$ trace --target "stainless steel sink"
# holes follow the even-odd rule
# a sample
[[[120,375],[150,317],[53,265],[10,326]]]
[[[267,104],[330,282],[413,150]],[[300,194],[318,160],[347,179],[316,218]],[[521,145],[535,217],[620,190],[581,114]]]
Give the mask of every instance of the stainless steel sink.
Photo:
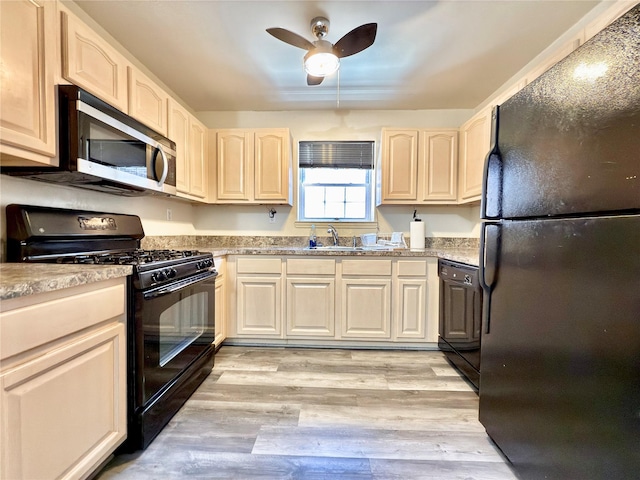
[[[306,247],[305,250],[316,251],[361,251],[365,249],[364,247],[358,247],[340,246],[336,246],[331,245],[331,246],[308,247]]]

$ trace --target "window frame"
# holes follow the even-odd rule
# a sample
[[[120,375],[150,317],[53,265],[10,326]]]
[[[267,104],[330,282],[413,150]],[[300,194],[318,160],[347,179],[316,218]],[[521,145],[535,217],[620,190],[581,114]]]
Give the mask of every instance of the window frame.
[[[353,184],[341,183],[337,184],[331,183],[315,183],[309,184],[314,186],[331,187],[341,187],[345,188],[351,185],[358,186],[364,186],[366,194],[365,199],[365,218],[356,218],[346,217],[338,218],[320,217],[308,218],[304,216],[305,194],[305,188],[304,175],[307,168],[302,167],[298,167],[298,197],[297,222],[320,223],[342,222],[347,223],[371,223],[375,221],[375,192],[374,177],[375,165],[372,169],[361,169],[366,171],[367,182],[363,184]],[[315,168],[331,168],[329,167],[312,167]]]

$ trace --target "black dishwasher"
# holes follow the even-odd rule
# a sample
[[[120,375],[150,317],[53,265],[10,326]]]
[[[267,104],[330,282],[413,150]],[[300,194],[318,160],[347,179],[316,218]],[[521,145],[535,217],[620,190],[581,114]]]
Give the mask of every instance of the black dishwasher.
[[[476,391],[479,387],[482,298],[482,292],[478,279],[478,267],[452,261],[440,259],[438,263],[438,269],[440,281],[439,320],[439,335],[438,346],[445,354],[450,362],[475,386]]]

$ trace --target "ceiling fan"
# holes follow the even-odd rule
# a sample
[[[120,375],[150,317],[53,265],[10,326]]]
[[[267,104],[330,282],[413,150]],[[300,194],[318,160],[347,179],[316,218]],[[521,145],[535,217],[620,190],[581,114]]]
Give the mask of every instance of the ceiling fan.
[[[307,50],[307,54],[304,57],[304,63],[308,85],[317,85],[321,84],[325,76],[329,75],[338,70],[340,63],[340,58],[348,57],[364,50],[373,44],[376,36],[377,28],[377,23],[370,23],[359,26],[348,33],[334,44],[323,39],[329,31],[330,21],[324,17],[319,16],[312,19],[310,26],[312,33],[318,40],[311,42],[297,34],[282,28],[270,28],[265,31],[280,40],[293,46]]]

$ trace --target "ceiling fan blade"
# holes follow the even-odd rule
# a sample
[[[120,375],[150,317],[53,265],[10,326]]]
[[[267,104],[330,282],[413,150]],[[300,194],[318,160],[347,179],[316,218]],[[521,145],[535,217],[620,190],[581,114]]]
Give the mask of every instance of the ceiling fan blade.
[[[312,86],[321,84],[324,78],[325,77],[318,77],[310,75],[307,75],[307,85]]]
[[[312,43],[301,36],[288,30],[281,28],[270,28],[265,30],[276,38],[286,43],[299,48],[303,49],[308,50],[314,47],[313,43]]]
[[[342,37],[334,46],[334,52],[340,59],[360,52],[372,45],[375,39],[377,30],[377,23],[370,23],[359,26]]]

